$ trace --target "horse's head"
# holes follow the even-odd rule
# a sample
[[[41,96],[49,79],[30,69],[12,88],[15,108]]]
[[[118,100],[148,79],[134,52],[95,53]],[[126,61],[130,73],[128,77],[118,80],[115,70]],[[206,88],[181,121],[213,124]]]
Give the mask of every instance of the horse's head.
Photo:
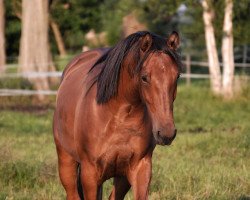
[[[152,122],[152,132],[157,143],[163,145],[170,144],[175,137],[176,133],[173,116],[173,105],[176,95],[177,80],[179,75],[180,60],[176,51],[179,45],[179,38],[178,33],[174,32],[166,39],[146,31],[143,31],[132,34],[120,42],[112,48],[96,62],[92,69],[100,63],[103,63],[104,66],[98,77],[97,90],[97,104],[106,104],[112,97],[117,97],[119,93],[121,99],[126,100],[130,99],[131,102],[143,102],[147,108],[146,110],[150,117]]]
[[[170,55],[171,52],[175,52],[179,45],[179,38],[178,33],[174,32],[165,40],[166,49],[170,49],[169,53],[163,50],[161,51],[150,51],[149,48],[152,48],[152,39],[150,35],[146,35],[142,40],[141,45],[141,54],[149,52],[146,58],[141,67],[140,74],[140,88],[141,98],[147,107],[147,111],[151,119],[152,123],[152,131],[157,144],[165,145],[169,145],[174,140],[177,131],[175,127],[173,115],[173,104],[176,97],[177,83],[179,77],[179,73],[178,65],[172,54]]]

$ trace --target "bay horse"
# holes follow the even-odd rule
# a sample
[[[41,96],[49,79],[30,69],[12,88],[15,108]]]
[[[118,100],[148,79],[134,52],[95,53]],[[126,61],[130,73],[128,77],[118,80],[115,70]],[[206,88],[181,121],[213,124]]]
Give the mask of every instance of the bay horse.
[[[83,199],[87,200],[102,199],[102,184],[109,178],[114,177],[114,184],[109,199],[123,199],[131,186],[135,200],[148,199],[148,194],[152,168],[152,154],[156,144],[165,145],[170,145],[176,135],[176,130],[173,117],[173,104],[176,97],[177,83],[180,72],[181,62],[177,49],[179,45],[179,36],[177,32],[170,34],[167,39],[147,31],[142,31],[130,35],[111,48],[97,49],[82,53],[71,61],[64,70],[62,80],[58,91],[53,123],[54,140],[56,145],[58,157],[59,174],[61,182],[64,187],[68,200]]]

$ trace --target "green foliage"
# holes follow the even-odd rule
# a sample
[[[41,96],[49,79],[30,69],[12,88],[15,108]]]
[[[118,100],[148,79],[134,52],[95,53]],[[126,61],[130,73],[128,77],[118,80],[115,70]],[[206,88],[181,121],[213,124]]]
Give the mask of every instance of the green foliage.
[[[108,43],[112,45],[114,45],[120,38],[121,40],[122,30],[122,18],[127,15],[136,10],[140,7],[140,1],[138,0],[105,0],[102,6],[101,5],[102,19],[102,26],[103,30],[107,32],[108,39]]]
[[[178,131],[177,137],[171,146],[167,147],[157,146],[154,153],[153,160],[153,172],[152,181],[150,189],[150,199],[244,199],[249,198],[250,178],[250,133],[249,114],[250,110],[249,95],[245,94],[231,101],[227,102],[213,96],[209,91],[204,84],[194,84],[190,87],[180,84],[177,97],[175,104],[175,120]],[[17,112],[11,111],[0,111],[0,199],[47,199],[65,199],[65,193],[59,181],[57,169],[57,158],[51,128],[53,110],[47,110],[46,112],[40,113]],[[104,190],[104,199],[107,199],[111,189],[111,179],[105,183]],[[131,192],[125,199],[133,199]]]
[[[6,39],[5,43],[6,47],[6,54],[9,56],[18,56],[19,52],[19,48],[21,35],[21,23],[19,18],[18,18],[16,13],[20,13],[19,7],[17,7],[17,4],[21,2],[18,0],[13,0],[11,1],[4,1],[5,11],[5,35]]]
[[[64,1],[58,0],[54,0],[50,8],[50,13],[52,18],[56,21],[60,28],[66,47],[71,50],[75,51],[83,46],[85,33],[92,29],[96,29],[94,30],[100,31],[101,23],[101,17],[100,6],[103,1],[93,0],[62,0]]]
[[[250,18],[250,3],[248,0],[238,1],[235,0],[234,3],[234,11],[233,24],[234,30],[233,28],[234,40],[235,44],[241,45],[244,44],[250,44],[250,35],[248,34],[247,34],[250,30],[250,22],[249,24]]]
[[[124,15],[123,11],[118,7],[116,1],[112,0],[107,0],[109,1],[105,1],[104,3],[101,7],[102,18],[102,22],[103,30],[107,32],[107,39],[109,44],[113,45],[120,39],[121,35],[121,28],[122,18]],[[118,1],[118,5],[120,5],[119,2],[121,1]]]
[[[144,1],[144,2],[142,6],[142,10],[141,14],[144,19],[147,23],[150,30],[161,35],[165,36],[170,32],[173,30],[178,30],[178,23],[179,25],[177,10],[183,1],[179,0],[151,0]]]
[[[177,9],[180,5],[182,1],[164,0],[165,1],[148,0],[144,1],[136,0],[135,1],[129,0],[121,0],[117,1],[111,0],[105,0],[102,7],[103,19],[103,30],[106,30],[108,34],[108,43],[115,44],[121,37],[121,32],[122,18],[127,15],[133,12],[136,14],[140,21],[147,25],[149,30],[161,35],[166,36],[170,31],[174,30],[178,30],[178,22]]]

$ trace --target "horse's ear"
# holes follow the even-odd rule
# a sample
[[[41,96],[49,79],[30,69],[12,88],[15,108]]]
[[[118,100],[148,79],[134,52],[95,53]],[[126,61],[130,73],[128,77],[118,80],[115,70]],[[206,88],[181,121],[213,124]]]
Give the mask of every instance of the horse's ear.
[[[180,40],[179,35],[176,31],[173,31],[167,39],[167,44],[169,48],[173,50],[177,50],[180,44]]]
[[[146,34],[142,39],[141,37],[141,44],[140,49],[144,52],[148,51],[150,48],[152,44],[152,36],[150,34]]]

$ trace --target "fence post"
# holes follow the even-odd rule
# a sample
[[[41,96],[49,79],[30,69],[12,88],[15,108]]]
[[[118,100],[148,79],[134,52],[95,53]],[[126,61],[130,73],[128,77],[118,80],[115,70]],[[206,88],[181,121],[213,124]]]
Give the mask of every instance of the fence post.
[[[189,85],[191,84],[191,80],[190,76],[191,72],[191,58],[190,54],[186,54],[186,84]]]
[[[247,54],[248,50],[247,51],[247,47],[246,43],[243,47],[243,69],[244,73],[246,69],[247,58]]]

